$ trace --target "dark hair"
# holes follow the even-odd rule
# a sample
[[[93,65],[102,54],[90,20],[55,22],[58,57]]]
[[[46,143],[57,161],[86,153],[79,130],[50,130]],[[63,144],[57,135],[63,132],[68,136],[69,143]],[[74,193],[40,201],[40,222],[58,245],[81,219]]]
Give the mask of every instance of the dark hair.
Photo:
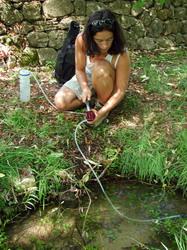
[[[126,44],[122,29],[119,24],[115,16],[110,10],[104,9],[105,10],[100,10],[93,13],[89,18],[84,30],[83,34],[83,38],[85,42],[87,50],[87,55],[92,55],[99,54],[99,49],[93,38],[96,33],[105,30],[110,31],[113,33],[114,39],[110,48],[108,52],[111,54],[118,54],[123,52],[125,48]]]

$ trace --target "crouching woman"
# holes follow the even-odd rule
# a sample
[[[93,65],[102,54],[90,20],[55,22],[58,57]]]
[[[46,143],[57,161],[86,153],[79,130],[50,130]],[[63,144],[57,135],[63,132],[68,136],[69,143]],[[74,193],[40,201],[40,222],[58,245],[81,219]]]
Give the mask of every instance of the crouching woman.
[[[113,109],[119,104],[124,97],[128,84],[130,72],[130,62],[125,40],[123,34],[122,30],[114,14],[109,10],[98,10],[90,16],[83,32],[78,35],[75,42],[75,51],[76,73],[69,81],[65,83],[57,93],[55,97],[55,103],[57,108],[62,111],[68,110],[72,110],[81,106],[87,101],[90,101],[92,96],[95,95],[97,99],[97,104],[99,103],[93,110],[95,114],[95,119],[89,123],[97,126],[109,113]]]

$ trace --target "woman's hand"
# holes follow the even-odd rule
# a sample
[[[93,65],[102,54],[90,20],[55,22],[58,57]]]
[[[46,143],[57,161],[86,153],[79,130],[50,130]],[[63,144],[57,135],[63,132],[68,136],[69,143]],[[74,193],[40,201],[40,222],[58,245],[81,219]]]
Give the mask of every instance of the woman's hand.
[[[88,124],[95,126],[94,125],[96,126],[100,124],[108,115],[109,112],[103,113],[105,112],[100,112],[100,110],[98,111],[94,109],[91,109],[91,111],[93,111],[95,115],[95,119],[92,121],[88,121],[87,120]]]
[[[84,89],[82,91],[82,99],[83,103],[86,103],[86,101],[90,101],[92,93],[90,89],[88,88],[90,87],[84,87]]]

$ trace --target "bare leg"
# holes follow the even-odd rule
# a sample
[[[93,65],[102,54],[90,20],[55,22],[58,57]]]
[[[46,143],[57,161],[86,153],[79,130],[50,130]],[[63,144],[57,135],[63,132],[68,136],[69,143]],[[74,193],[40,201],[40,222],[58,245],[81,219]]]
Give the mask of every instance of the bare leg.
[[[99,60],[101,61],[97,61],[94,63],[94,67],[92,72],[92,76],[93,88],[95,89],[99,103],[105,104],[111,96],[113,92],[115,87],[114,85],[115,75],[115,71],[112,66],[108,61],[104,60]],[[96,126],[97,126],[108,116],[109,112],[107,110],[106,112],[102,112],[97,116],[95,121],[93,125]],[[102,111],[106,110],[105,109],[105,107],[101,107]]]
[[[71,110],[72,110],[79,107],[83,105],[83,102],[77,98],[77,97],[72,90],[65,86],[63,86],[57,93],[55,96],[55,104],[58,109],[62,111]]]
[[[114,89],[115,70],[113,68],[111,64],[105,60],[101,60],[103,61],[98,61],[94,63],[94,67],[92,76],[93,86],[96,92],[99,102],[101,102],[103,104],[107,102],[107,101],[111,96]]]

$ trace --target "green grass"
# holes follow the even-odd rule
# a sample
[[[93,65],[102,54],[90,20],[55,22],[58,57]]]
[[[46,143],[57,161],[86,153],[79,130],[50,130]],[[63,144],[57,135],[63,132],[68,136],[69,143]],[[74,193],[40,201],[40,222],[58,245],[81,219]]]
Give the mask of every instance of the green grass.
[[[187,228],[186,229],[187,222],[181,219],[180,220],[174,221],[168,220],[164,222],[157,224],[157,226],[155,228],[156,235],[165,246],[166,247],[168,247],[164,249],[175,250],[186,250],[186,246],[187,238],[186,232]],[[170,243],[170,245],[169,246],[166,244]]]
[[[175,239],[177,246],[179,250],[185,250],[186,248],[187,236],[186,231],[187,233],[187,229],[186,226],[187,224],[185,224],[184,224],[179,232],[175,234]]]
[[[158,181],[164,182],[164,170],[167,154],[166,147],[165,149],[166,144],[164,140],[160,138],[154,138],[153,132],[146,130],[144,131],[140,130],[139,132],[136,130],[122,130],[117,132],[115,136],[116,140],[121,143],[121,145],[124,149],[120,156],[111,166],[115,169],[117,165],[121,170],[122,175],[134,175],[139,178],[143,180],[147,179],[150,181]]]
[[[98,167],[99,172],[108,167],[106,173],[110,175],[116,174],[128,178],[134,178],[152,183],[157,183],[165,188],[180,189],[186,197],[187,191],[187,138],[186,123],[187,71],[186,60],[187,52],[183,50],[178,50],[173,52],[152,54],[137,54],[133,62],[132,81],[124,100],[108,117],[109,123],[103,122],[99,127],[92,129],[84,127],[79,130],[78,140],[85,155],[97,162],[101,162],[102,167]],[[3,226],[16,215],[20,209],[24,211],[39,205],[44,207],[51,193],[63,191],[73,186],[80,188],[85,187],[81,183],[82,176],[86,175],[86,169],[74,142],[74,129],[82,117],[71,115],[66,116],[55,111],[40,110],[38,105],[48,106],[45,100],[38,95],[27,105],[20,104],[17,100],[10,98],[4,99],[4,92],[0,90],[0,98],[3,102],[3,107],[7,107],[7,112],[0,108],[0,116],[1,120],[0,127],[1,136],[0,143],[0,211],[2,215],[1,222]],[[36,189],[32,192],[21,192],[16,188],[15,181],[23,177],[23,173],[30,171],[35,180]],[[183,250],[183,241],[186,240],[183,233],[175,235],[176,244]],[[64,179],[58,173],[62,170],[66,171]],[[4,235],[0,234],[0,246],[4,241]],[[48,65],[48,71],[52,69]]]
[[[25,134],[29,133],[30,132],[34,132],[35,125],[37,121],[37,116],[33,111],[29,110],[24,110],[20,108],[17,108],[17,109],[5,114],[4,113],[4,117],[3,122],[7,129],[12,129],[14,133],[18,133],[21,132]]]
[[[133,66],[135,70],[139,70],[139,80],[143,84],[145,89],[150,93],[158,93],[162,95],[166,92],[172,91],[172,85],[177,84],[180,88],[185,89],[186,85],[187,73],[187,67],[185,62],[185,58],[187,54],[184,50],[180,50],[172,53],[162,53],[154,55],[141,55],[135,62]],[[184,62],[181,65],[180,59],[183,58]]]

